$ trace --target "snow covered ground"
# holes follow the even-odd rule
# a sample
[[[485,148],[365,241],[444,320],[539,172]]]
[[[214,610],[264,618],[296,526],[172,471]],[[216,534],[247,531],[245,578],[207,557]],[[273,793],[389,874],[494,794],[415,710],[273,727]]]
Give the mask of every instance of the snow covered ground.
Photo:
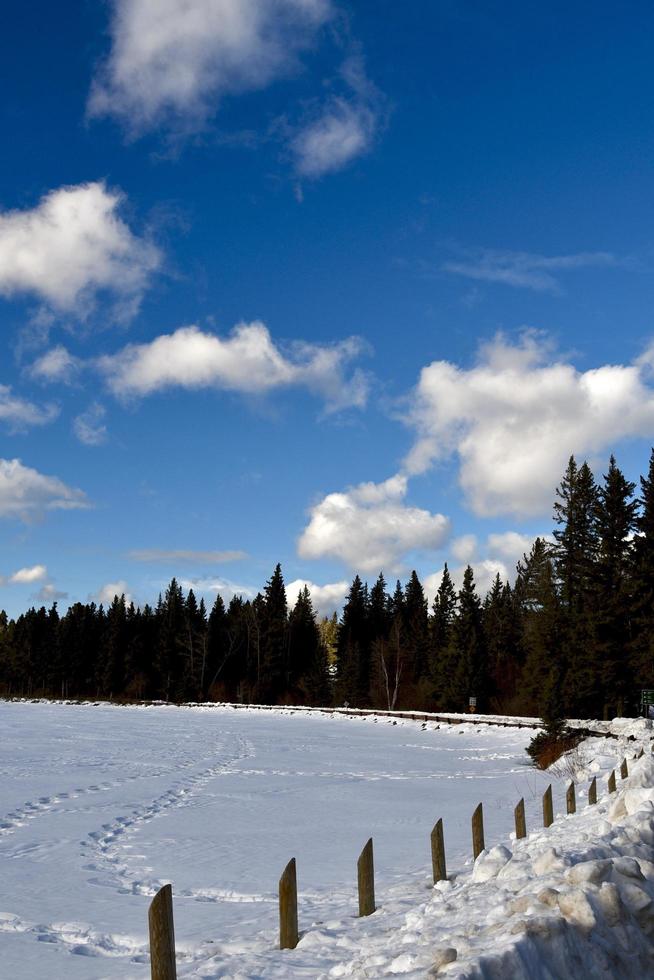
[[[565,773],[551,778],[527,766],[528,730],[412,722],[212,708],[81,706],[0,702],[0,976],[1,980],[147,978],[147,905],[162,882],[173,881],[179,976],[185,978],[305,978],[406,976],[546,978],[649,975],[654,888],[654,770],[645,723],[623,723],[620,740],[591,739],[582,748],[578,806],[583,810],[588,777],[597,771],[600,803],[541,832],[541,794],[552,780],[557,812],[564,810]],[[297,857],[301,940],[295,951],[277,950],[277,880],[290,856]],[[378,912],[365,920],[356,918],[356,857],[368,837],[374,837]],[[431,887],[429,833],[437,817],[443,817],[450,881]],[[649,752],[609,802],[602,775],[643,743]],[[484,802],[487,848],[472,870],[469,816],[479,801]],[[512,844],[513,806],[525,797],[530,839]]]

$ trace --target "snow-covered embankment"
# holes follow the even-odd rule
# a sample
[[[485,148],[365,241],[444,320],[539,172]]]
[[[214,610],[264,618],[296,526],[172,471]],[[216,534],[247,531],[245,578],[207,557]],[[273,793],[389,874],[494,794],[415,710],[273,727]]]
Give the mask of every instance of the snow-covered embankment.
[[[550,828],[534,830],[526,839],[496,846],[480,854],[471,873],[436,885],[432,899],[407,915],[404,927],[393,937],[385,937],[384,946],[363,950],[360,956],[331,970],[330,977],[403,975],[407,977],[441,976],[459,980],[550,980],[554,978],[641,977],[654,975],[654,770],[649,731],[645,722],[616,723],[613,729],[619,741],[587,740],[576,754],[583,767],[574,774],[578,785],[579,813],[558,817]],[[618,783],[618,793],[608,795],[606,775],[624,755],[629,759],[630,776]],[[588,807],[581,788],[597,774],[599,803]],[[640,760],[634,758],[642,746],[646,753]],[[637,741],[625,741],[630,734]]]

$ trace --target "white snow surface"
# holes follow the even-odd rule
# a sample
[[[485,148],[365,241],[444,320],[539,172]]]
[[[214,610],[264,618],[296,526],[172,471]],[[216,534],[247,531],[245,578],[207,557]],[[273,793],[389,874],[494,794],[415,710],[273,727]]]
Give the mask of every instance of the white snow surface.
[[[654,764],[649,723],[636,720],[600,724],[616,738],[590,737],[551,774],[531,769],[524,750],[532,731],[464,722],[454,725],[393,719],[208,707],[136,707],[0,702],[0,980],[148,978],[147,907],[160,885],[173,882],[179,978],[256,978],[422,977],[549,980],[575,978],[654,976]],[[292,855],[298,864],[300,942],[296,950],[278,950],[277,881]],[[357,919],[356,858],[369,836],[374,837],[377,911],[366,919]],[[449,881],[432,885],[428,834],[437,818],[443,817]],[[472,866],[469,818],[479,801],[483,802],[487,848]],[[526,800],[528,839],[513,840],[513,808],[521,796]],[[552,828],[542,830],[541,796],[551,781],[557,817]],[[631,773],[609,797],[605,776],[627,756]],[[565,787],[574,774],[578,813],[565,816]],[[586,793],[591,776],[597,775],[599,803],[588,807]]]

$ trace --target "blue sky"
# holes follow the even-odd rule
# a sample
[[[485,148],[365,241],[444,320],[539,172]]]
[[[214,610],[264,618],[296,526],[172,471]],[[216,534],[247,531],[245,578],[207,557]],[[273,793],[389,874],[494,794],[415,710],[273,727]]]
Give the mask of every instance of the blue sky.
[[[570,452],[589,460],[600,478],[611,450],[632,479],[645,469],[654,435],[652,213],[654,11],[649,4],[578,4],[260,0],[116,0],[107,4],[36,4],[6,12],[0,41],[0,311],[3,353],[0,376],[0,606],[15,614],[31,603],[103,599],[123,590],[138,602],[153,601],[173,574],[205,596],[257,591],[280,560],[288,583],[310,582],[320,611],[336,607],[356,570],[373,580],[382,567],[390,582],[415,567],[433,593],[445,559],[456,571],[471,560],[483,590],[497,570],[506,576],[536,534],[550,532],[553,492]]]

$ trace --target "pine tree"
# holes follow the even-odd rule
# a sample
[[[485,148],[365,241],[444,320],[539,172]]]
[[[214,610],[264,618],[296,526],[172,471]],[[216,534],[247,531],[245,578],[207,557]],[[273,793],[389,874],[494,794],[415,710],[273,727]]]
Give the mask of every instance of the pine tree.
[[[487,672],[486,653],[482,622],[481,603],[475,587],[473,570],[469,564],[465,570],[462,587],[458,595],[458,612],[452,631],[449,656],[452,672],[447,691],[447,699],[452,710],[461,711],[467,710],[469,697],[473,696],[477,698],[477,708],[482,708],[487,698]]]
[[[550,676],[556,677],[557,693],[561,690],[566,670],[563,646],[563,627],[561,607],[558,596],[551,549],[543,538],[537,537],[528,556],[524,556],[522,561],[518,563],[514,594],[520,606],[520,619],[521,625],[520,642],[524,664],[521,683],[523,710],[532,715],[542,716],[548,692],[552,686]]]
[[[654,449],[651,450],[647,477],[640,477],[640,513],[636,522],[637,533],[634,542],[633,582],[631,604],[631,622],[632,636],[630,647],[632,670],[635,680],[640,688],[654,688]]]
[[[356,574],[346,599],[339,627],[337,650],[337,670],[336,697],[337,703],[342,704],[347,701],[351,706],[362,707],[368,703],[370,678],[369,671],[370,656],[369,643],[368,594],[360,578]]]
[[[554,517],[558,526],[554,533],[556,544],[554,551],[557,575],[561,584],[562,613],[564,626],[564,647],[567,670],[563,694],[567,714],[573,716],[589,716],[598,714],[602,703],[601,663],[597,649],[594,622],[596,592],[595,575],[599,544],[597,521],[598,491],[590,469],[585,461],[579,469],[572,456],[561,484],[557,491],[558,499],[554,506]]]
[[[457,595],[449,571],[447,563],[445,563],[440,584],[432,605],[432,615],[430,621],[430,671],[435,691],[435,698],[440,703],[445,695],[450,674],[448,655],[457,608]]]
[[[289,685],[288,644],[288,619],[286,593],[280,564],[278,563],[271,577],[265,586],[261,622],[261,655],[258,696],[263,704],[275,704]]]
[[[306,585],[298,594],[296,603],[289,617],[289,691],[294,702],[315,705],[326,705],[330,697],[327,669],[326,653],[316,621],[309,589]]]
[[[603,487],[599,491],[596,511],[599,546],[595,572],[596,602],[595,629],[598,653],[602,669],[603,701],[620,706],[633,688],[628,659],[630,599],[630,591],[633,563],[631,540],[636,521],[637,503],[633,498],[636,485],[626,479],[611,456]]]

